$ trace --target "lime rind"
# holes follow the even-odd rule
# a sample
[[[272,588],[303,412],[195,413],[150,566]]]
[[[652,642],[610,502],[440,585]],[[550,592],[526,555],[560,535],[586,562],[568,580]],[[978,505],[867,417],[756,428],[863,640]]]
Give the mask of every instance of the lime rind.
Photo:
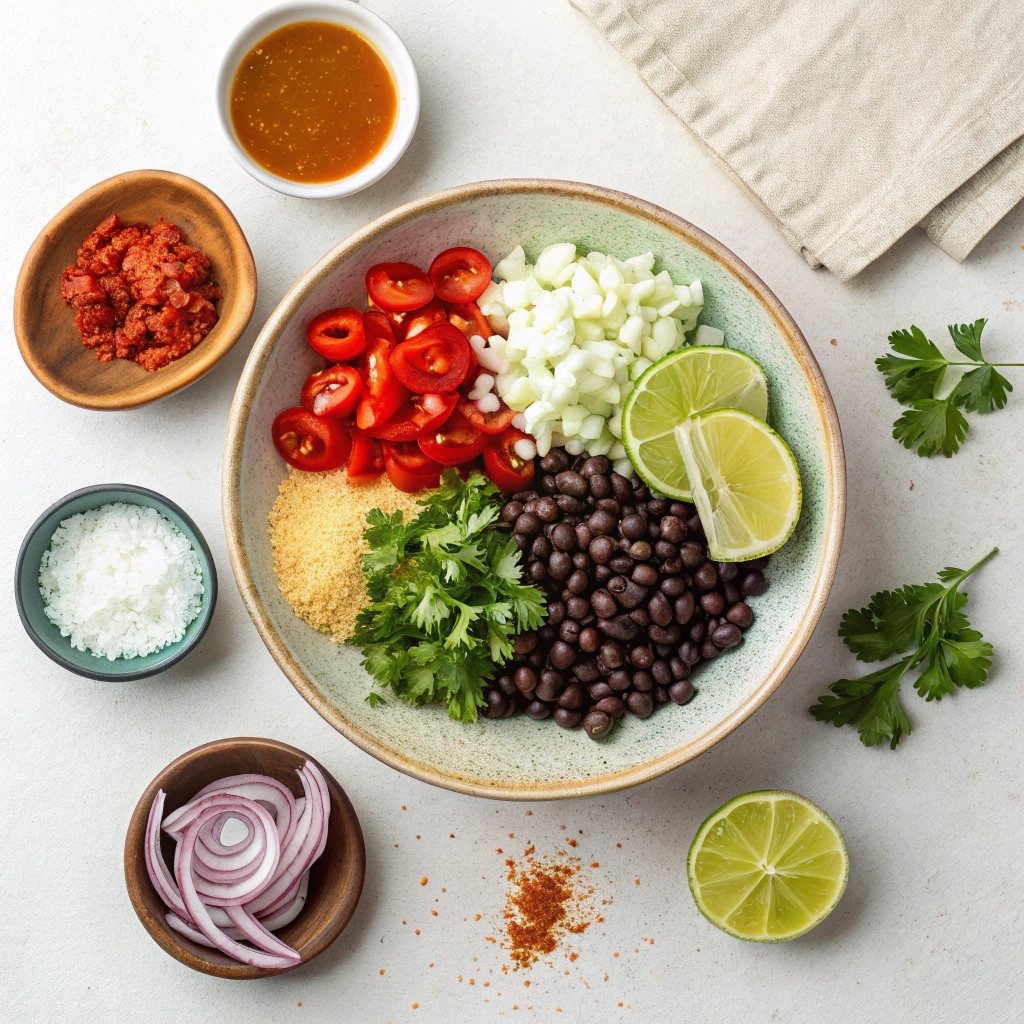
[[[768,942],[788,941],[807,933],[830,914],[844,894],[849,874],[848,852],[841,831],[827,812],[800,795],[786,790],[765,790],[743,794],[723,805],[705,819],[693,840],[687,858],[688,883],[697,908],[708,921],[726,933],[745,941]]]
[[[802,506],[802,486],[796,460],[784,439],[760,418],[735,408],[720,408],[693,415],[676,428],[675,436],[691,487],[691,493],[707,537],[709,556],[716,561],[746,561],[772,554],[786,543],[797,526]]]
[[[670,354],[647,369],[636,382],[624,406],[622,418],[622,440],[628,456],[639,476],[657,492],[679,500],[692,501],[690,484],[674,439],[674,428],[689,416],[713,407],[736,407],[764,419],[768,412],[767,381],[759,364],[747,354],[722,346],[692,346]]]

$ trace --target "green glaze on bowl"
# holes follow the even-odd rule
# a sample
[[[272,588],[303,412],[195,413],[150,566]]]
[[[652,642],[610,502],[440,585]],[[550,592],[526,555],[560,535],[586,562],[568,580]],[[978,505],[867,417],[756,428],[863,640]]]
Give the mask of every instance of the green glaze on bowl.
[[[424,781],[471,794],[516,799],[551,798],[597,794],[647,781],[699,755],[739,725],[779,686],[805,646],[824,607],[839,555],[845,509],[845,472],[838,420],[824,379],[799,329],[774,295],[736,256],[707,234],[666,211],[630,196],[584,184],[537,180],[505,180],[459,186],[400,207],[347,238],[316,263],[287,294],[262,331],[244,369],[229,418],[223,474],[223,503],[229,554],[244,601],[270,652],[305,699],[343,734],[380,760]],[[729,344],[751,355],[763,366],[769,382],[773,424],[789,443],[799,464],[804,492],[804,510],[793,538],[771,561],[768,592],[752,601],[758,619],[741,646],[695,672],[696,697],[683,708],[670,703],[645,721],[627,715],[606,740],[594,742],[580,729],[570,731],[522,716],[470,725],[451,721],[442,707],[413,708],[393,698],[373,709],[364,700],[371,686],[356,649],[337,646],[298,619],[278,591],[266,519],[287,469],[271,443],[271,421],[282,408],[294,405],[304,378],[321,364],[304,339],[305,323],[324,308],[365,303],[364,273],[373,262],[407,260],[426,267],[437,252],[454,245],[473,245],[495,262],[521,243],[532,258],[547,244],[564,241],[624,258],[651,251],[678,283],[701,279],[706,302],[701,321],[724,331]]]
[[[90,487],[69,494],[46,510],[29,530],[22,544],[16,565],[15,594],[20,618],[30,638],[51,659],[70,671],[89,678],[108,681],[128,681],[157,674],[184,658],[200,641],[211,620],[217,597],[217,576],[211,553],[200,531],[183,510],[168,499],[148,489],[126,484],[109,484]],[[204,591],[198,616],[189,624],[182,639],[146,656],[112,661],[75,648],[46,615],[39,585],[40,562],[59,523],[73,515],[95,509],[114,502],[121,502],[154,508],[180,530],[190,542],[199,560],[203,575]]]

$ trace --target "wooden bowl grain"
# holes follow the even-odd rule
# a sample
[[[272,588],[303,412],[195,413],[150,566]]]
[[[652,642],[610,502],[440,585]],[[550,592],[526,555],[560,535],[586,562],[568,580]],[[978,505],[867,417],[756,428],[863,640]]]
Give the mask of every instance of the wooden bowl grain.
[[[229,351],[247,327],[255,305],[257,286],[254,260],[242,230],[229,209],[215,193],[191,178],[163,170],[137,170],[116,175],[86,190],[60,211],[44,228],[27,253],[17,280],[14,301],[14,326],[19,349],[32,374],[53,394],[72,405],[99,410],[120,410],[138,407],[180,391],[207,373]],[[82,344],[70,307],[60,298],[60,283],[63,270],[75,262],[77,250],[88,235],[112,212],[126,222],[154,223],[161,217],[182,229],[186,241],[206,254],[212,262],[212,278],[223,288],[223,298],[217,303],[218,321],[197,347],[161,370],[150,372],[126,358],[100,363],[95,352]]]
[[[323,854],[311,867],[307,903],[294,922],[275,933],[301,955],[293,970],[320,954],[340,935],[356,909],[365,876],[365,852],[361,829],[354,808],[338,782],[313,758],[288,744],[265,738],[240,737],[212,742],[188,751],[163,769],[143,792],[130,821],[124,849],[125,878],[131,902],[141,922],[157,944],[178,961],[195,970],[216,977],[239,980],[267,977],[286,972],[259,968],[237,962],[214,949],[201,946],[170,929],[165,920],[166,908],[152,885],[146,869],[144,847],[148,814],[159,789],[166,792],[165,814],[183,805],[206,785],[221,778],[237,774],[262,773],[282,781],[299,797],[303,794],[296,771],[307,760],[314,762],[323,774],[330,792],[331,806],[327,841]],[[163,836],[164,853],[169,865],[173,862],[173,841]]]

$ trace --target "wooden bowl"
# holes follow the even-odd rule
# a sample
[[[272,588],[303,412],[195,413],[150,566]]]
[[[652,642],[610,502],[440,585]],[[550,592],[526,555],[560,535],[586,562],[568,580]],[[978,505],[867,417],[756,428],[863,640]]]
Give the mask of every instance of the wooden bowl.
[[[84,191],[49,222],[31,246],[20,270],[14,297],[14,329],[22,356],[34,376],[56,397],[80,407],[102,410],[119,410],[139,407],[177,392],[202,377],[231,349],[249,323],[256,300],[256,269],[250,248],[234,216],[217,195],[193,179],[165,170],[137,170],[116,175]],[[182,229],[187,243],[203,251],[212,262],[212,278],[222,286],[223,298],[217,302],[218,322],[195,349],[156,372],[147,371],[130,359],[99,362],[95,351],[83,346],[71,309],[59,296],[62,271],[75,262],[77,251],[87,236],[112,212],[126,222],[154,223],[161,217]]]
[[[166,952],[190,968],[215,977],[244,980],[285,973],[240,963],[211,948],[199,946],[168,927],[165,918],[167,909],[151,884],[146,868],[144,848],[147,819],[158,789],[166,792],[165,815],[186,803],[204,786],[225,776],[253,773],[266,774],[283,782],[299,797],[303,793],[296,771],[307,759],[317,764],[329,787],[331,803],[327,842],[323,853],[311,868],[307,901],[297,919],[276,934],[302,957],[291,971],[319,955],[340,935],[356,909],[365,876],[365,849],[357,815],[340,784],[314,758],[287,744],[269,739],[244,737],[215,741],[186,752],[161,771],[145,790],[133,813],[126,838],[124,856],[126,884],[135,912],[150,935]],[[168,865],[173,863],[173,841],[163,835],[163,849]]]

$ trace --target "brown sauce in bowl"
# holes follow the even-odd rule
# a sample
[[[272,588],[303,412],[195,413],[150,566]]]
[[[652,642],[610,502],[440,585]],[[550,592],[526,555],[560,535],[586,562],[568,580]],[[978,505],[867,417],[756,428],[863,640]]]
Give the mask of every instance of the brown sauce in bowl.
[[[271,173],[292,181],[314,184],[333,182],[352,175],[372,161],[386,145],[397,119],[398,99],[394,79],[384,59],[367,39],[354,30],[330,22],[308,21],[286,25],[261,40],[243,59],[233,81],[230,105],[232,123],[239,142],[253,160]]]

